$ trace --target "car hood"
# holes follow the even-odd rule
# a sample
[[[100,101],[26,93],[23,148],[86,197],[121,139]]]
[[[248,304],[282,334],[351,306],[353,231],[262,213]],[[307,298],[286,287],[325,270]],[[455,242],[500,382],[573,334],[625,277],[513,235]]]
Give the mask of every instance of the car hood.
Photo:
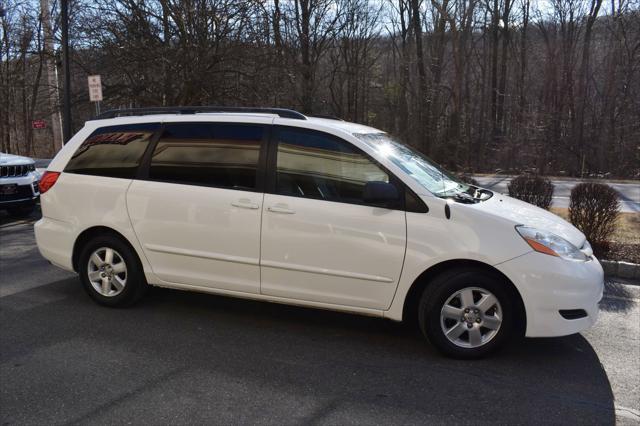
[[[570,242],[579,249],[584,245],[586,239],[583,233],[571,224],[560,217],[548,211],[514,198],[494,192],[494,196],[487,200],[476,204],[477,208],[510,221],[515,225],[523,225],[554,233]]]
[[[33,164],[34,160],[30,158],[11,154],[3,153],[0,152],[0,165],[7,165],[11,166],[16,165],[20,165]]]

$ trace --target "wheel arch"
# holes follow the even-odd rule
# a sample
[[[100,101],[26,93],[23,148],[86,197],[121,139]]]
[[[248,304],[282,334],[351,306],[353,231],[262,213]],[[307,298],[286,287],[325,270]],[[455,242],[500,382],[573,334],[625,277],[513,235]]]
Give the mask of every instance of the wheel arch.
[[[113,235],[128,245],[135,254],[140,265],[142,265],[140,255],[136,249],[123,234],[112,228],[105,226],[94,226],[86,229],[79,234],[74,243],[72,254],[72,264],[74,271],[78,272],[78,264],[82,249],[88,241],[97,236],[102,235]]]
[[[430,283],[438,276],[444,272],[463,267],[476,269],[491,273],[505,283],[510,292],[516,306],[517,324],[516,332],[523,336],[526,329],[526,312],[524,303],[521,295],[517,288],[509,278],[496,268],[488,264],[476,260],[458,259],[452,259],[435,264],[424,271],[415,279],[408,291],[404,299],[402,317],[403,322],[412,323],[417,323],[417,317],[418,307],[421,296]]]

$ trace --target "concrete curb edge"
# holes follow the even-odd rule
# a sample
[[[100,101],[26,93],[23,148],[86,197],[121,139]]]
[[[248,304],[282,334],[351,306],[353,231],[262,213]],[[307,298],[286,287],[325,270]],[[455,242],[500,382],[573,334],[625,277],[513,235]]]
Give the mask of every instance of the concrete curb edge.
[[[636,264],[628,262],[604,260],[600,260],[600,264],[602,265],[605,275],[613,276],[622,278],[631,279],[640,279],[640,264]]]

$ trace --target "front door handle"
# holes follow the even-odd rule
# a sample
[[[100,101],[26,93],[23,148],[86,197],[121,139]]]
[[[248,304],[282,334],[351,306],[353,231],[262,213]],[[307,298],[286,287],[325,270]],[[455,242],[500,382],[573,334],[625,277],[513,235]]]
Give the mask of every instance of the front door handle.
[[[290,209],[287,205],[283,204],[277,204],[272,206],[268,207],[268,210],[271,212],[285,214],[294,214],[295,212],[294,210]]]
[[[250,200],[246,198],[244,198],[230,203],[235,207],[247,209],[257,209],[260,207],[259,204],[255,203]]]

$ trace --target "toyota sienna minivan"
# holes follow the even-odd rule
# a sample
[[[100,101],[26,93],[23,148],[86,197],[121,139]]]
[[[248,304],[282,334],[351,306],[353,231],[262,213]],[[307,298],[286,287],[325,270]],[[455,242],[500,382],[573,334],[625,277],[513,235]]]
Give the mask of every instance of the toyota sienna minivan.
[[[66,270],[77,272],[86,291],[99,304],[117,307],[130,305],[139,299],[150,285],[376,316],[398,321],[416,321],[426,338],[443,353],[458,358],[480,358],[503,344],[510,335],[537,337],[563,336],[585,330],[596,322],[603,286],[603,270],[582,233],[558,216],[504,195],[460,182],[421,154],[378,129],[334,119],[308,117],[295,111],[282,109],[197,107],[111,111],[87,123],[54,158],[40,182],[42,217],[34,226],[39,250],[48,261]]]

